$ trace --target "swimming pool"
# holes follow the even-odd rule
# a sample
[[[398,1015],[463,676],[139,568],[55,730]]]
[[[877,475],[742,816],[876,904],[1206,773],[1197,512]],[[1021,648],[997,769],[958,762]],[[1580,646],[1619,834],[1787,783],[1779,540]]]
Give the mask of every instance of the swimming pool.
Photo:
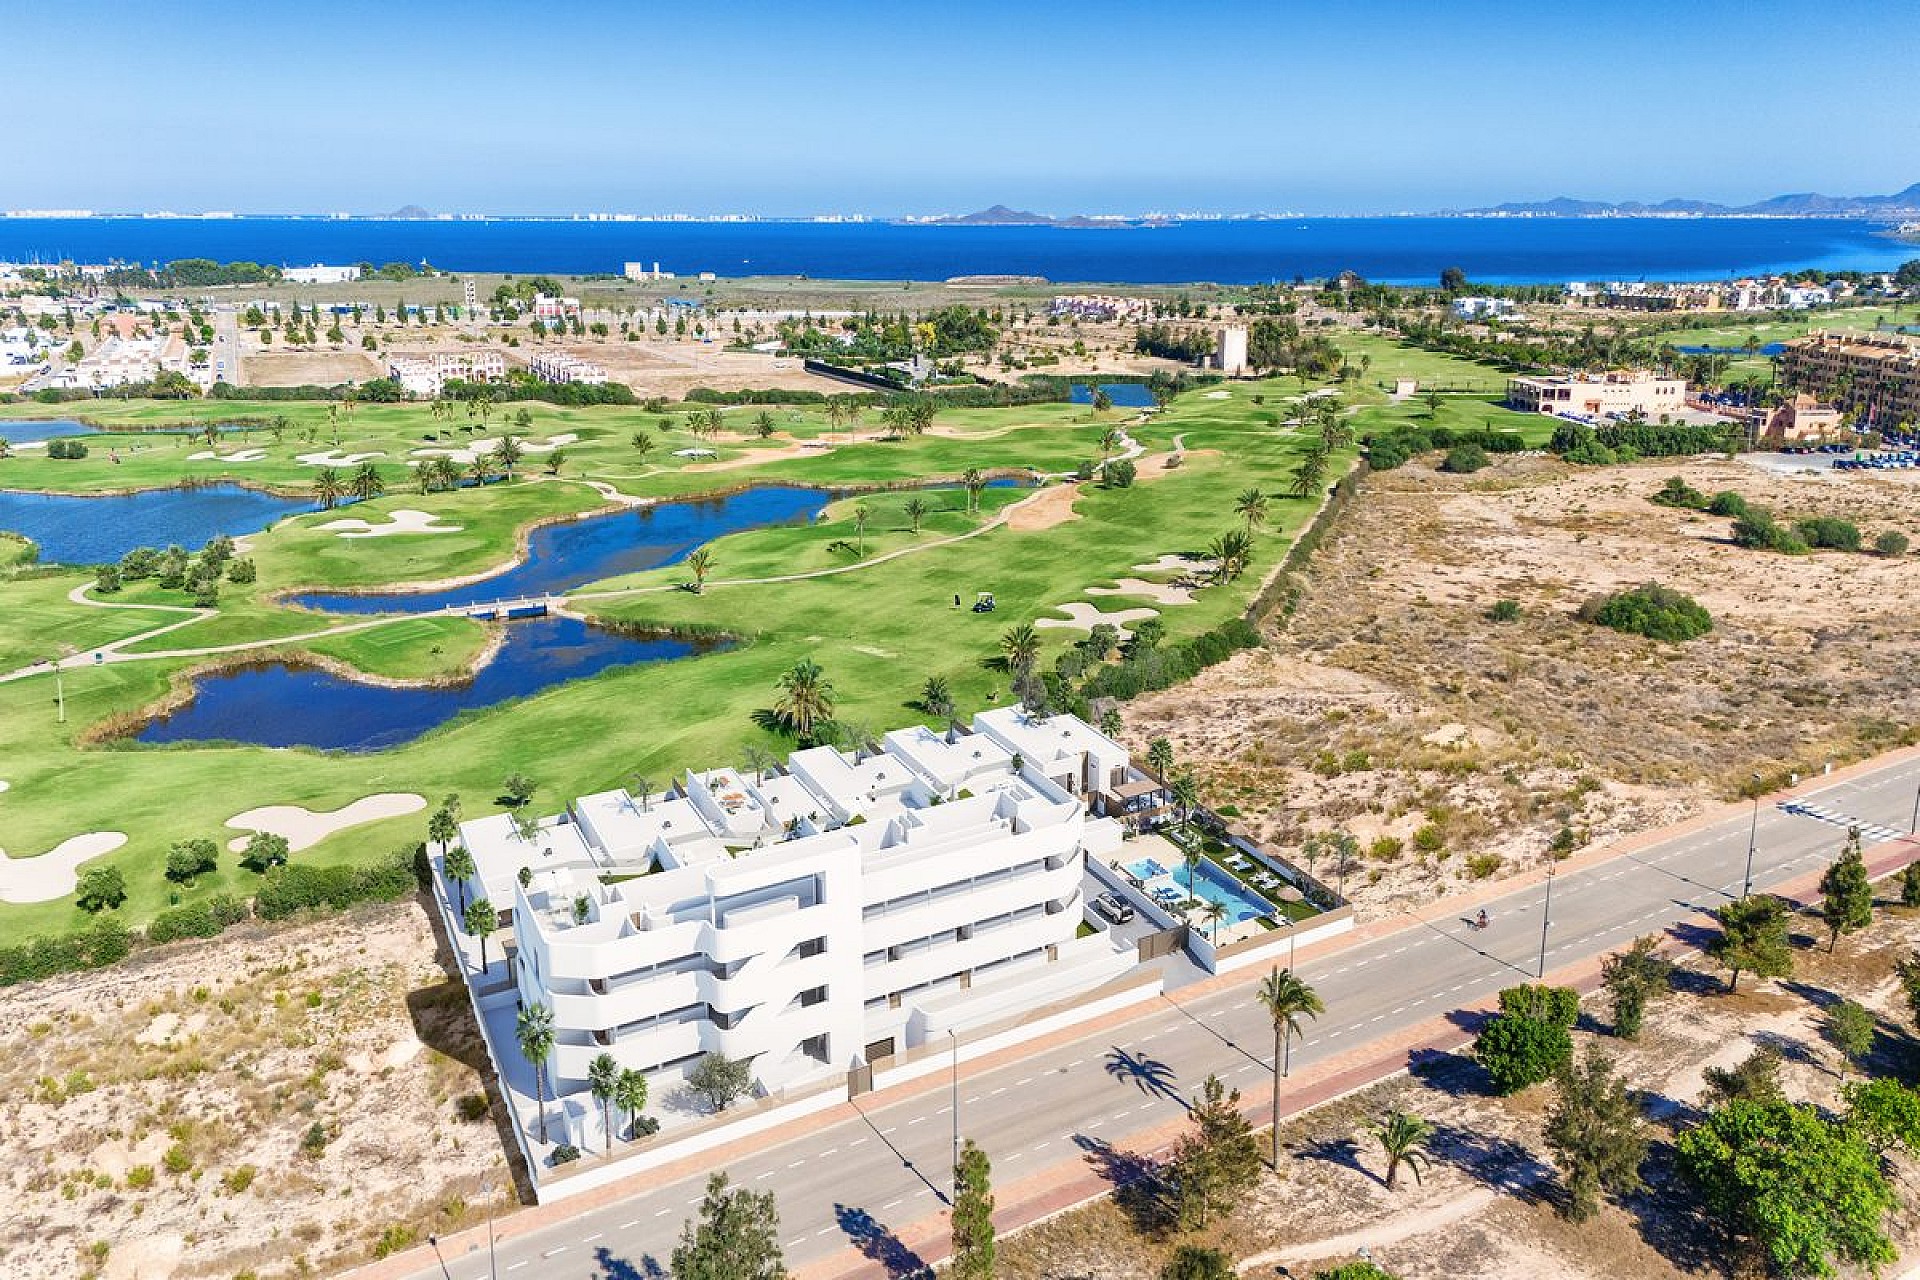
[[[1125,865],[1124,870],[1138,880],[1145,882],[1168,874],[1167,869],[1156,860],[1149,857]]]
[[[1230,910],[1230,923],[1239,923],[1255,918],[1280,916],[1279,910],[1208,860],[1203,859],[1198,863],[1198,876],[1193,878],[1186,863],[1177,864],[1170,876],[1179,887],[1208,902],[1220,902]]]

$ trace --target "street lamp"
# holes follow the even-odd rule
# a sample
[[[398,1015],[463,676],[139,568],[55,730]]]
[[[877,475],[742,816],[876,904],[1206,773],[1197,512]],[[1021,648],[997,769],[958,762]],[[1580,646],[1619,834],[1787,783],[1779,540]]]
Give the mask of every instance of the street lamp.
[[[959,1171],[960,1143],[958,1077],[958,1044],[957,1033],[950,1028],[948,1032],[952,1048],[951,1079],[952,1143],[952,1166],[955,1192],[959,1189]]]
[[[1920,785],[1916,785],[1915,801],[1913,815],[1910,825],[1910,834],[1920,833]]]
[[[1761,774],[1755,772],[1752,776],[1752,787],[1751,791],[1752,811],[1749,845],[1747,852],[1745,877],[1743,885],[1742,900],[1750,895],[1753,881],[1753,866],[1757,843],[1757,825],[1758,803],[1761,796],[1762,784]],[[1916,813],[1920,816],[1920,796],[1916,798]]]
[[[1543,982],[1546,961],[1551,909],[1551,895],[1556,863],[1550,850],[1547,872],[1546,892],[1544,900],[1538,976]]]

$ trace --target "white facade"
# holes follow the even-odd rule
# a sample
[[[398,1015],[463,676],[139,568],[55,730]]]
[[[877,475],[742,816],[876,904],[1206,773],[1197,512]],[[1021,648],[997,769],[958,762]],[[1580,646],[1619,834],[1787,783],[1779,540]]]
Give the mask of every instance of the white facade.
[[[1244,375],[1248,370],[1248,329],[1244,326],[1234,325],[1221,328],[1217,336],[1215,363],[1220,372],[1229,376]]]
[[[1649,416],[1678,413],[1685,408],[1686,383],[1682,379],[1661,377],[1645,372],[1617,371],[1599,375],[1526,376],[1509,379],[1507,405],[1519,411],[1580,418],[1619,417],[1637,410]]]
[[[1464,296],[1453,299],[1449,308],[1456,319],[1468,320],[1518,318],[1520,313],[1516,305],[1509,299],[1478,296]]]
[[[361,274],[359,266],[335,266],[315,264],[307,267],[289,268],[282,269],[282,278],[289,282],[303,284],[338,284],[357,280]]]
[[[505,378],[505,360],[500,353],[492,351],[470,352],[444,352],[425,355],[394,355],[389,358],[388,375],[410,395],[418,397],[438,397],[448,381],[493,382]]]
[[[580,313],[580,304],[577,298],[559,297],[543,294],[536,294],[532,306],[532,313],[535,319],[545,322],[561,321],[578,318]]]
[[[558,1036],[549,1071],[559,1098],[584,1090],[588,1063],[602,1052],[670,1087],[707,1052],[748,1060],[760,1088],[772,1091],[836,1076],[944,1036],[1074,996],[1131,969],[1135,950],[1101,933],[1080,937],[1086,859],[1110,857],[1121,846],[1121,824],[1091,815],[1077,794],[1086,778],[1125,767],[1125,753],[1069,715],[1031,724],[1021,712],[998,711],[976,717],[975,732],[949,736],[919,726],[887,734],[880,751],[855,755],[825,746],[795,752],[784,767],[757,776],[726,768],[686,774],[666,794],[636,797],[623,790],[587,796],[525,837],[506,814],[467,822],[460,831],[478,869],[476,891],[506,910],[515,945],[511,976],[521,1002],[551,1008]]]
[[[605,368],[595,362],[561,352],[542,352],[534,355],[529,362],[529,371],[540,380],[552,384],[603,384],[609,379]]]

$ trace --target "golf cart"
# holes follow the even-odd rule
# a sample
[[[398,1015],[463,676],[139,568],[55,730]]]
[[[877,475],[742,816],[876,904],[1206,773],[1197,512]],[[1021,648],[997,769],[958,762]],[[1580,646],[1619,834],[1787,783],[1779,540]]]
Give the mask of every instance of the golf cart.
[[[995,610],[996,605],[993,593],[989,592],[980,592],[971,610],[976,613],[990,613]]]

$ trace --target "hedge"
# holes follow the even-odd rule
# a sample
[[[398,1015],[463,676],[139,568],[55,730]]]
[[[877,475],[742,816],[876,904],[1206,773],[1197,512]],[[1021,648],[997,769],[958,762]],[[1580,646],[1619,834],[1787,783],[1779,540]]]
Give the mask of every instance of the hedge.
[[[1204,668],[1222,662],[1240,650],[1256,647],[1261,642],[1257,628],[1245,618],[1232,618],[1186,642],[1133,655],[1118,664],[1098,668],[1081,687],[1080,696],[1087,701],[1103,698],[1126,700],[1139,694],[1168,688],[1187,680]]]
[[[106,966],[124,959],[132,949],[132,934],[113,918],[102,916],[84,931],[57,936],[36,938],[20,944],[0,947],[0,986],[43,979],[63,973]]]
[[[144,932],[147,943],[158,944],[189,938],[204,938],[216,936],[226,928],[248,918],[248,909],[245,903],[226,895],[219,895],[205,902],[188,904],[169,909],[156,917]]]
[[[304,911],[321,908],[340,910],[365,902],[394,901],[413,893],[419,884],[416,863],[425,846],[416,844],[405,846],[374,865],[362,867],[342,866],[319,867],[301,863],[287,863],[268,872],[254,898],[254,911],[261,919],[277,921]]]

